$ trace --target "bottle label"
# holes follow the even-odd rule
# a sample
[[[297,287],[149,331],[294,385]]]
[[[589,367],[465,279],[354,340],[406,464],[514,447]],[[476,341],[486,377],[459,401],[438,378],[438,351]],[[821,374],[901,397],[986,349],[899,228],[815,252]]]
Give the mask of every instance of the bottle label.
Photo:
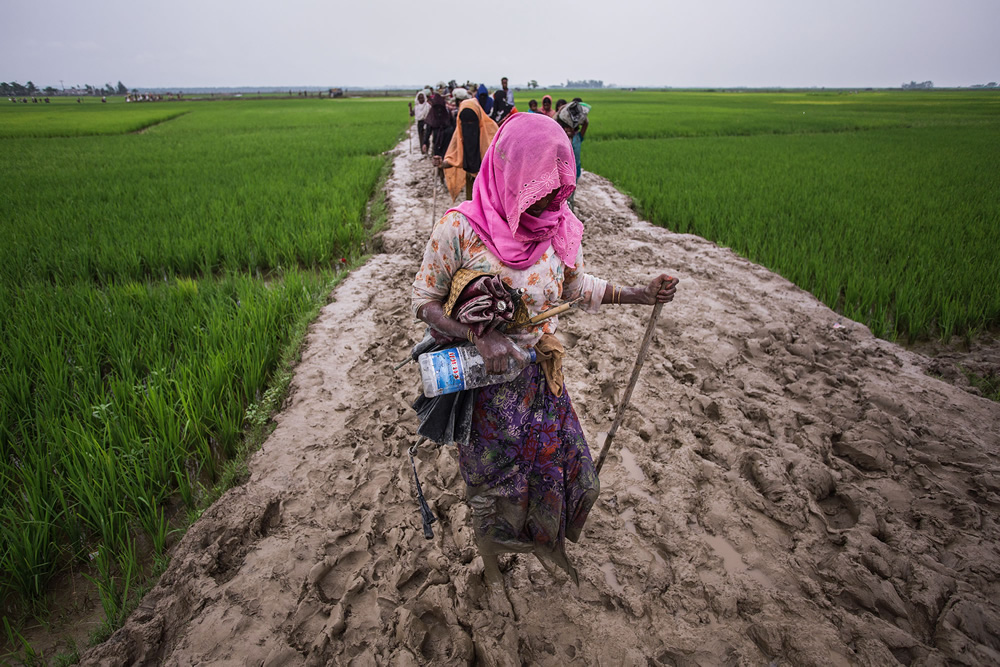
[[[435,383],[441,394],[445,394],[460,391],[465,388],[465,371],[462,359],[455,348],[451,348],[431,353],[431,358]]]

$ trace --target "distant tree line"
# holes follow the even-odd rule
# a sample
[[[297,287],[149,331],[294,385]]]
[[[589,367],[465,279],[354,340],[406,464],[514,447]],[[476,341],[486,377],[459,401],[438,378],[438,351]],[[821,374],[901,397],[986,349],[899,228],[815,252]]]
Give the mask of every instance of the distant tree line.
[[[601,80],[578,80],[580,81],[567,80],[565,87],[568,88],[603,88],[605,83]]]
[[[990,82],[986,84],[976,84],[971,86],[971,88],[988,88],[993,89],[998,87],[998,82]]]
[[[51,85],[40,90],[31,80],[24,84],[14,82],[0,82],[0,95],[15,96],[33,96],[41,93],[51,96],[62,93]],[[80,86],[71,90],[63,91],[67,94],[84,94],[92,96],[111,95],[125,95],[129,92],[127,87],[119,80],[116,87],[109,82],[102,87],[90,85]]]
[[[32,96],[40,92],[39,90],[32,81],[28,81],[27,84],[21,84],[15,81],[10,83],[4,82],[0,83],[0,92],[4,95],[27,96]]]
[[[911,80],[911,82],[902,84],[902,89],[907,90],[922,90],[933,89],[933,82],[928,80],[923,82],[918,83]]]

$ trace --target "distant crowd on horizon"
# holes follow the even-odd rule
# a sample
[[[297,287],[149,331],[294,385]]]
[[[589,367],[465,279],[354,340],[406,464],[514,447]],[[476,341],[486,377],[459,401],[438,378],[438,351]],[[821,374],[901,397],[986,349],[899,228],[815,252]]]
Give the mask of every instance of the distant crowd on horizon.
[[[441,177],[446,183],[454,201],[465,184],[466,198],[471,198],[472,183],[479,170],[483,154],[501,125],[519,111],[515,105],[514,92],[508,85],[508,80],[505,76],[492,94],[484,83],[467,82],[459,86],[455,80],[426,87],[416,93],[414,100],[409,104],[410,114],[416,121],[421,154],[431,156],[435,166],[442,170]],[[529,100],[526,113],[541,114],[553,119],[562,127],[571,143],[576,160],[576,175],[578,180],[582,171],[581,150],[589,124],[588,117],[590,106],[577,97],[570,101],[559,99],[553,104],[551,96],[546,94],[541,99],[541,106],[536,99]]]
[[[123,98],[126,103],[133,102],[153,102],[162,101],[165,99],[172,99],[172,94],[168,93],[166,95],[149,93],[139,93],[135,92],[126,94]],[[50,103],[50,96],[45,96],[44,98],[36,96],[27,97],[9,96],[9,101],[13,103],[28,103],[30,98],[30,103]],[[101,96],[101,103],[107,103],[107,96]],[[182,93],[176,93],[176,100],[182,99]],[[82,98],[77,95],[76,100],[77,103],[82,103]]]

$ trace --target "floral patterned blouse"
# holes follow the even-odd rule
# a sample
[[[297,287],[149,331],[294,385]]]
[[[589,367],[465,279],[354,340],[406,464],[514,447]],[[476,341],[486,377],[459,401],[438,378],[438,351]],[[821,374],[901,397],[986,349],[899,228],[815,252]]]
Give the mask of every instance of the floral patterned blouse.
[[[598,312],[608,282],[583,272],[582,246],[578,252],[574,268],[568,268],[551,247],[543,253],[534,265],[524,270],[513,269],[503,264],[485,245],[462,213],[451,211],[436,223],[425,250],[422,263],[413,283],[412,306],[414,315],[422,305],[431,301],[443,302],[447,299],[452,275],[460,268],[500,275],[505,283],[516,289],[523,289],[522,297],[531,317],[565,302],[583,296],[582,300],[578,305],[588,312]],[[558,315],[511,335],[512,340],[525,347],[534,345],[543,333],[554,333],[558,325]]]

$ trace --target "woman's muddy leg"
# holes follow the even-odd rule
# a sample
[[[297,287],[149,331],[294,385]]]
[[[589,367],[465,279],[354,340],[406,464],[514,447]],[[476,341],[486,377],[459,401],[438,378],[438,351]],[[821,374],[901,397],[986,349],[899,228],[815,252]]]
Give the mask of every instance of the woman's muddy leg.
[[[484,565],[484,578],[487,585],[487,595],[490,607],[496,613],[512,618],[516,618],[512,605],[508,596],[502,573],[499,566],[498,557],[494,554],[488,554],[480,547],[480,552]]]
[[[494,555],[490,555],[482,554],[482,558],[484,563],[484,573],[486,581],[489,585],[503,585],[503,576],[499,568],[498,556]]]

